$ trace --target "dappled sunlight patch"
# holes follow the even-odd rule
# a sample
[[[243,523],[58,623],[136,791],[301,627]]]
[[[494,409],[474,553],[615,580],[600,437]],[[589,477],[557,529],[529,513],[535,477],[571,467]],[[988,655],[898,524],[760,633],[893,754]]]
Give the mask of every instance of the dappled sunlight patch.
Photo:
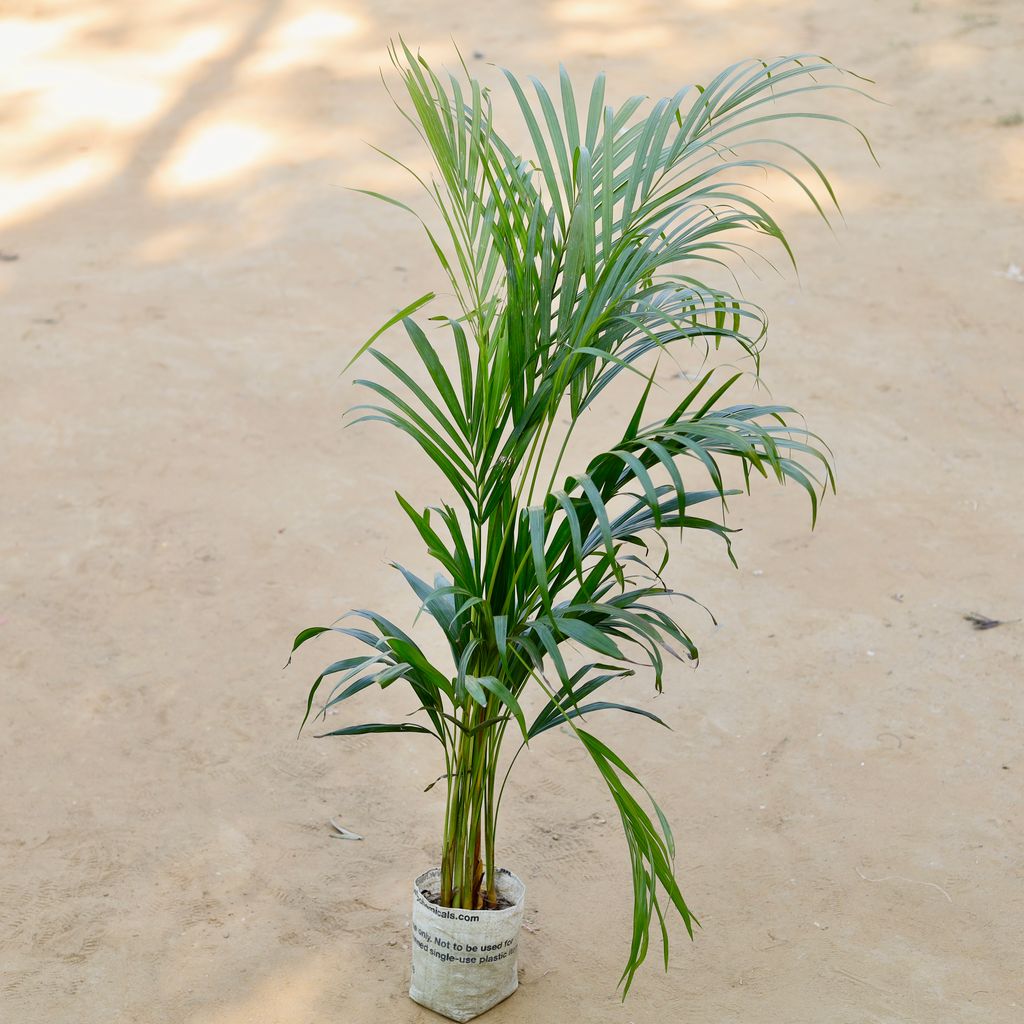
[[[10,81],[19,94],[31,95],[30,131],[35,140],[75,127],[97,125],[119,129],[148,124],[163,110],[184,74],[191,72],[195,64],[216,56],[224,49],[229,37],[224,28],[210,26],[190,32],[162,51],[144,52],[101,49],[78,43],[74,31],[82,27],[82,19],[77,19],[69,26],[66,22],[38,24],[39,33],[24,31],[17,19],[0,20],[0,57],[9,58]]]
[[[251,124],[239,121],[222,121],[200,127],[190,132],[154,176],[153,187],[157,192],[167,195],[177,195],[230,184],[265,160],[273,150],[272,138],[268,132]]]
[[[109,24],[96,13],[32,20],[17,18],[0,19],[0,56],[4,61],[3,99],[11,113],[5,140],[5,170],[0,176],[0,223],[7,225],[43,215],[114,178],[128,164],[133,136],[152,127],[171,105],[200,62],[216,57],[231,39],[227,29],[213,25],[172,34],[166,45],[144,50],[113,46],[95,35]],[[253,139],[237,140],[235,160],[252,158]]]
[[[743,190],[755,201],[762,204],[770,203],[773,211],[782,221],[797,216],[810,215],[816,218],[817,212],[808,194],[793,181],[777,170],[764,174],[752,173],[736,175],[736,180],[745,182],[751,188]],[[829,167],[827,173],[834,190],[839,198],[842,211],[847,212],[853,208],[861,208],[884,199],[884,191],[881,185],[859,172],[846,174]],[[835,227],[842,222],[842,217],[823,186],[808,176],[805,182],[813,193],[826,217]],[[789,162],[790,169],[799,170],[798,163],[794,160]],[[848,139],[839,140],[848,144]]]
[[[664,39],[665,25],[654,13],[638,22],[631,11],[613,0],[564,0],[553,5],[551,15],[567,28],[560,44],[578,52],[597,52],[610,55],[625,55],[644,52],[657,47]]]
[[[91,19],[83,14],[46,20],[12,17],[0,18],[0,56],[6,65],[10,61],[26,62],[43,56],[57,48],[75,33],[89,24]]]
[[[687,66],[686,76],[702,74],[701,68],[710,69],[745,54],[771,52],[784,44],[766,33],[764,24],[756,26],[750,18],[731,24],[729,33],[709,32],[707,19],[701,17],[702,10],[726,12],[736,6],[737,0],[692,0],[690,5],[666,8],[652,3],[623,4],[614,0],[556,0],[548,14],[560,28],[557,47],[562,55],[585,54],[595,58],[641,57],[646,61],[663,65],[666,72],[678,77],[682,62]],[[683,53],[678,43],[682,33],[689,43]]]
[[[161,71],[178,71],[192,67],[195,63],[213,58],[223,53],[230,39],[230,33],[222,26],[207,25],[186,34],[175,44],[159,55],[153,55],[152,64]]]
[[[561,0],[552,6],[551,12],[556,19],[565,23],[599,23],[609,26],[629,26],[637,20],[637,6],[624,5],[618,0]],[[723,11],[739,6],[740,0],[689,0],[685,6],[686,10],[707,11]],[[646,16],[642,19],[649,24],[662,8],[652,5],[643,12]],[[744,10],[756,6],[768,6],[767,0],[743,0]]]
[[[664,29],[656,25],[649,25],[618,29],[612,35],[608,35],[604,29],[578,29],[567,32],[563,37],[564,43],[573,49],[584,52],[600,52],[614,57],[643,53],[660,44],[664,39]]]
[[[927,69],[946,72],[969,67],[977,63],[984,55],[983,51],[977,46],[963,39],[953,38],[945,38],[919,44],[918,59]]]
[[[272,73],[330,61],[338,57],[338,48],[365,33],[367,25],[362,18],[338,9],[323,8],[307,12],[285,21],[269,35],[265,43],[250,63],[249,69],[258,73]]]
[[[53,127],[80,127],[91,123],[121,128],[145,123],[158,113],[164,104],[167,90],[153,81],[147,81],[135,69],[77,65],[63,63],[57,67],[45,69],[45,90],[38,95],[36,105],[38,119]]]
[[[48,212],[87,188],[101,184],[115,173],[117,163],[112,155],[88,153],[28,176],[0,175],[0,225],[8,226]]]
[[[740,0],[689,0],[689,5],[696,10],[709,12],[724,11],[731,9],[735,9],[739,6]],[[753,6],[768,6],[764,2],[755,3],[750,0],[743,0],[743,8],[746,10]]]
[[[555,19],[564,22],[587,22],[622,23],[630,20],[621,5],[613,0],[564,0],[553,5],[551,12]]]

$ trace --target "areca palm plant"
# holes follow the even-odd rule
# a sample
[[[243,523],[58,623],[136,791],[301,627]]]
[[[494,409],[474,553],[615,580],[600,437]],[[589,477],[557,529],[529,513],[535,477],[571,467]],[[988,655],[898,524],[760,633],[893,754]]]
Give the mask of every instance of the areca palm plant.
[[[365,649],[326,666],[309,691],[303,724],[372,687],[410,686],[419,710],[409,721],[352,723],[324,734],[420,733],[439,744],[447,795],[441,839],[441,904],[483,910],[496,906],[497,821],[508,772],[521,748],[561,725],[583,745],[617,805],[632,865],[633,929],[622,981],[626,992],[657,928],[668,963],[668,911],[676,911],[692,938],[694,919],[675,878],[673,834],[664,815],[625,761],[591,730],[591,720],[604,712],[628,712],[661,722],[651,711],[615,700],[615,683],[641,670],[661,691],[668,657],[696,660],[697,648],[674,612],[676,593],[664,579],[671,546],[651,541],[674,532],[712,534],[731,553],[726,501],[759,477],[796,484],[810,498],[812,525],[821,494],[834,483],[827,449],[781,405],[726,401],[744,374],[714,368],[708,355],[732,345],[757,378],[767,323],[761,310],[732,291],[704,282],[746,255],[749,236],[766,236],[792,257],[783,231],[749,181],[749,171],[775,171],[795,184],[820,214],[836,197],[819,165],[791,143],[761,135],[767,125],[801,117],[846,124],[836,115],[792,107],[824,89],[848,88],[831,62],[811,55],[747,61],[647,106],[641,96],[610,106],[602,74],[581,94],[562,68],[556,90],[504,73],[532,151],[525,157],[497,130],[490,92],[467,71],[439,74],[402,43],[389,51],[406,95],[396,104],[418,133],[433,164],[430,174],[407,169],[428,200],[422,213],[393,197],[367,193],[418,218],[446,281],[448,308],[420,323],[414,314],[438,297],[425,293],[388,320],[352,357],[373,359],[378,375],[357,381],[370,395],[356,419],[382,421],[409,436],[444,479],[445,499],[425,509],[395,494],[436,568],[425,576],[396,565],[448,643],[451,664],[437,664],[410,635],[377,611],[358,610],[333,625],[302,630],[292,649],[325,632],[337,632]],[[581,465],[564,466],[586,412],[600,405],[609,388],[633,379],[632,407],[613,443]],[[400,324],[409,341],[399,360],[377,349],[377,338]],[[674,354],[695,352],[702,364],[695,374],[679,374]],[[667,411],[649,416],[652,394],[671,397]]]

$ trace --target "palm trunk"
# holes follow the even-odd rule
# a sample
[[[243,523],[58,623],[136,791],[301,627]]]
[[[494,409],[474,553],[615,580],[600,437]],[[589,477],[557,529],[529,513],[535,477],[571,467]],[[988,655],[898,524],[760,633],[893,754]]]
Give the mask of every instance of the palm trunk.
[[[441,905],[466,909],[482,909],[486,904],[494,906],[493,825],[489,820],[492,805],[493,775],[490,746],[486,732],[464,733],[460,736],[449,782],[449,792],[442,849],[441,880]],[[486,719],[486,709],[475,704],[466,717],[467,728],[471,729]]]

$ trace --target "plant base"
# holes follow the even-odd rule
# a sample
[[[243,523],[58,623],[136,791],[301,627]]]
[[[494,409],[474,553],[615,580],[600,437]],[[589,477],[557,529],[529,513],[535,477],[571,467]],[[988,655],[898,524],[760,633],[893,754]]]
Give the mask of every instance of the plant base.
[[[496,886],[498,897],[509,904],[505,909],[472,911],[439,906],[436,901],[440,890],[440,870],[435,868],[420,875],[414,882],[412,921],[412,977],[409,995],[414,1001],[452,1020],[463,1022],[471,1020],[511,995],[518,986],[517,962],[518,942],[524,907],[525,886],[518,877],[504,869],[497,871]]]

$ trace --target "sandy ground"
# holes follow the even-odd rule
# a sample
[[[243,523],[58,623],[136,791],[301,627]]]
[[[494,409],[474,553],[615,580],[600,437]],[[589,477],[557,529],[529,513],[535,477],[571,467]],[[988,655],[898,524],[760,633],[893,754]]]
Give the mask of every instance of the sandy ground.
[[[489,1017],[492,1022],[1006,1023],[1023,1020],[1022,624],[975,632],[965,612],[1017,620],[1022,614],[1022,284],[1006,268],[1024,262],[1024,8],[1014,2],[702,0],[671,5],[582,0],[527,4],[226,2],[76,3],[3,4],[0,418],[0,654],[4,737],[0,759],[0,1019],[13,1022],[426,1022],[435,1018],[406,1000],[409,880],[437,858],[440,792],[420,793],[437,772],[425,740],[295,741],[304,687],[332,650],[325,644],[280,672],[291,634],[355,606],[390,607],[407,623],[415,609],[387,559],[424,567],[424,553],[388,497],[395,483],[428,501],[438,485],[386,431],[340,429],[350,386],[337,376],[353,345],[398,305],[436,283],[413,225],[340,188],[343,184],[407,188],[360,140],[413,152],[376,79],[388,35],[399,31],[444,62],[453,35],[487,78],[489,60],[549,76],[560,57],[582,78],[607,68],[615,94],[668,92],[741,56],[813,49],[873,77],[889,106],[843,103],[877,144],[880,171],[847,135],[802,133],[834,174],[848,219],[833,236],[786,196],[781,207],[801,256],[801,277],[748,279],[748,293],[774,314],[766,379],[835,445],[842,486],[812,536],[799,494],[763,488],[737,508],[739,572],[709,543],[679,551],[672,577],[715,609],[721,628],[690,618],[704,656],[699,670],[676,668],[656,705],[647,679],[627,689],[675,726],[670,734],[633,719],[599,726],[648,781],[676,825],[683,887],[705,927],[691,946],[680,928],[668,976],[650,963],[624,1006],[614,992],[629,923],[627,860],[608,797],[570,738],[554,733],[521,762],[503,827],[504,859],[530,886],[520,992]],[[368,716],[408,711],[389,694],[364,694]],[[361,844],[330,839],[331,816],[365,836]]]

